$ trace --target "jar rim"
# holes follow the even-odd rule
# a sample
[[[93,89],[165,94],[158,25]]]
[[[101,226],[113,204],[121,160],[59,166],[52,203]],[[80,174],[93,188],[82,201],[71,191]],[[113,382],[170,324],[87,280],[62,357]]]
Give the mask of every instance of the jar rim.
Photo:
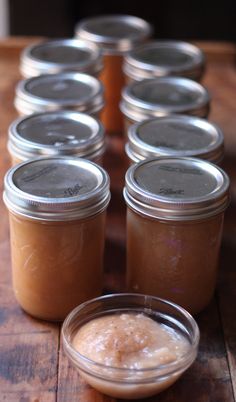
[[[207,219],[223,212],[228,206],[230,201],[229,190],[229,180],[228,176],[222,169],[210,162],[196,158],[184,157],[169,157],[163,157],[149,158],[136,164],[131,166],[126,173],[123,194],[126,204],[136,212],[154,218],[169,221],[195,221],[201,219]],[[150,178],[151,170],[155,179]],[[199,193],[199,186],[201,186],[201,193]],[[198,191],[196,198],[196,187]],[[155,192],[151,189],[155,187]]]
[[[14,102],[16,109],[25,114],[30,114],[36,112],[40,112],[48,110],[53,110],[70,109],[91,114],[101,110],[104,105],[104,88],[101,82],[96,78],[87,74],[76,72],[65,72],[57,74],[46,74],[19,81],[16,87],[15,99]],[[58,92],[56,97],[55,87],[59,86],[63,89],[63,81],[67,85],[70,81],[70,87],[72,82],[87,88],[83,95],[75,96],[70,96],[69,93],[63,98],[63,93]],[[31,87],[37,85],[40,89],[40,84],[44,85],[48,92],[45,96],[41,93],[33,92]]]
[[[92,17],[82,19],[75,27],[75,36],[80,38],[97,44],[102,50],[103,54],[124,54],[138,44],[143,42],[152,34],[153,28],[148,22],[136,16],[119,14],[106,14],[108,15],[103,15]],[[115,25],[120,25],[119,30],[115,30]],[[110,27],[108,30],[107,26]]]
[[[187,78],[179,77],[162,77],[160,78],[152,78],[134,82],[125,87],[122,92],[122,99],[120,105],[121,110],[125,116],[135,121],[140,121],[152,117],[157,117],[173,113],[189,114],[204,117],[208,114],[209,109],[210,97],[208,90],[200,84]],[[152,100],[145,99],[144,94],[149,94],[151,88],[159,92],[161,88],[167,91],[167,97],[164,102],[160,100]],[[168,94],[170,87],[173,94],[175,90],[179,97],[179,101],[169,102]],[[187,101],[182,100],[180,103],[181,94],[183,90],[193,99]],[[193,96],[194,93],[195,99]]]
[[[198,47],[191,43],[178,40],[154,40],[137,47],[131,51],[125,56],[123,69],[127,76],[137,81],[147,78],[161,77],[173,75],[178,76],[182,76],[196,80],[200,79],[204,70],[205,58],[204,52]],[[171,61],[170,56],[168,61],[168,54],[172,55],[173,50],[179,55],[185,56],[185,59],[178,60],[178,63]],[[163,56],[164,60],[161,60],[161,53],[163,50],[168,51],[167,56]],[[150,51],[150,58],[148,61],[148,56],[146,53]],[[159,59],[155,60],[155,54],[159,56]]]
[[[96,44],[90,43],[81,39],[75,38],[63,38],[61,39],[53,39],[40,41],[26,47],[22,52],[20,58],[20,70],[23,76],[27,78],[47,73],[58,73],[68,71],[73,71],[96,74],[103,68],[102,52]],[[58,46],[75,49],[79,51],[86,51],[89,57],[79,60],[68,61],[64,54],[63,60],[58,61],[48,60],[39,55],[37,57],[33,52],[48,49],[56,49]]]
[[[27,159],[42,156],[65,155],[76,155],[79,157],[85,157],[89,158],[98,153],[104,153],[105,147],[104,127],[100,121],[94,117],[90,115],[71,110],[62,110],[58,111],[51,111],[33,114],[19,118],[13,121],[9,127],[8,132],[8,150],[15,155]],[[71,125],[68,133],[65,129],[62,132],[63,120],[65,124],[73,124],[75,131],[71,132]],[[59,132],[50,126],[51,121],[54,128],[58,118],[60,122],[60,127]],[[87,131],[80,134],[80,127],[86,127]],[[32,131],[30,130],[32,125]]]
[[[110,192],[109,188],[110,184],[109,176],[103,168],[95,163],[86,159],[67,156],[53,156],[55,157],[33,158],[21,163],[8,170],[4,179],[4,188],[3,199],[8,209],[14,213],[34,220],[47,221],[59,221],[79,219],[88,217],[104,211],[110,200]],[[69,182],[67,178],[71,178]]]
[[[133,161],[139,161],[147,158],[163,156],[196,157],[216,163],[216,164],[222,161],[224,153],[224,137],[220,127],[202,118],[195,116],[179,114],[170,114],[162,117],[152,118],[130,125],[128,129],[128,141],[126,145],[126,152]]]

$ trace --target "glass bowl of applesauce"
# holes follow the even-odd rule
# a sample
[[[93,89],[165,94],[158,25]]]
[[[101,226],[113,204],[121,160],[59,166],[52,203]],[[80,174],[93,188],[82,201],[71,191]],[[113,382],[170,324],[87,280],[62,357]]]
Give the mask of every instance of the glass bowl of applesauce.
[[[174,303],[153,296],[138,294],[125,293],[121,294],[111,294],[93,299],[80,305],[71,312],[64,321],[62,329],[62,335],[64,350],[71,363],[75,366],[82,378],[93,387],[103,393],[116,398],[134,399],[147,397],[158,393],[171,386],[194,361],[197,354],[199,339],[199,330],[196,322],[188,312]]]

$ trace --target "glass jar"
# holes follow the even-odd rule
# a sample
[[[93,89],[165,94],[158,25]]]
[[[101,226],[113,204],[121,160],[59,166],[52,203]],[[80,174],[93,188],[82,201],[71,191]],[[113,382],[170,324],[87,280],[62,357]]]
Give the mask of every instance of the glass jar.
[[[69,157],[53,157],[30,160],[10,169],[5,175],[5,190],[3,195],[5,203],[9,211],[12,266],[13,280],[13,287],[16,299],[25,311],[35,317],[47,320],[63,320],[70,310],[82,302],[101,294],[103,285],[103,257],[106,208],[110,198],[108,175],[101,167],[87,160]]]
[[[191,158],[159,157],[161,158],[149,159],[132,166],[127,170],[124,194],[127,205],[127,283],[129,291],[145,293],[150,294],[170,300],[180,305],[190,312],[195,314],[205,308],[211,299],[215,289],[223,223],[224,212],[229,202],[229,179],[223,170],[208,162],[198,159]]]
[[[151,119],[131,125],[128,130],[128,141],[125,147],[126,153],[131,163],[140,161],[149,158],[164,156],[178,156],[187,157],[192,156],[207,160],[216,164],[220,164],[223,158],[224,152],[224,137],[220,128],[204,119],[193,116],[181,115],[173,115],[175,114]]]
[[[187,78],[171,77],[167,77],[163,78],[158,78],[148,79],[138,82],[134,82],[124,88],[122,92],[122,99],[120,107],[125,119],[125,124],[126,132],[131,124],[143,121],[149,118],[159,117],[175,113],[180,114],[194,115],[200,117],[207,118],[209,111],[210,97],[208,92],[203,86],[196,82]]]
[[[196,358],[199,339],[199,329],[194,319],[181,307],[167,301],[147,295],[135,294],[112,294],[91,300],[79,306],[71,312],[64,322],[62,329],[62,339],[65,352],[70,361],[79,372],[81,376],[93,387],[99,391],[115,398],[122,398],[129,399],[144,398],[161,392],[172,385],[193,362]],[[136,366],[131,368],[120,368],[97,362],[95,358],[91,360],[77,351],[74,344],[75,337],[81,327],[95,318],[107,318],[108,315],[131,314],[140,314],[153,320],[162,326],[165,326],[168,331],[173,332],[179,336],[184,337],[188,344],[187,352],[183,354],[181,358],[171,362],[160,365],[148,366],[144,368],[137,368]],[[121,341],[124,340],[124,333],[121,333],[121,339],[117,345],[122,346]],[[132,341],[128,342],[126,337],[126,347],[130,346],[132,349]],[[145,339],[149,336],[145,333]],[[133,353],[137,352],[134,347]]]
[[[26,117],[15,120],[9,127],[8,145],[8,150],[11,156],[12,161],[12,165],[25,161],[28,159],[43,156],[59,156],[67,155],[86,158],[102,165],[102,159],[105,149],[105,145],[104,130],[102,124],[92,116],[74,111],[64,110],[59,111],[47,112],[30,115]]]
[[[149,78],[156,78],[170,76],[179,76],[189,78],[198,81],[200,80],[203,74],[205,66],[205,57],[203,52],[198,47],[186,42],[166,40],[162,40],[160,41],[153,41],[138,47],[128,53],[124,60],[123,70],[127,78],[127,82],[140,81]]]
[[[98,117],[104,105],[104,100],[103,87],[99,80],[89,75],[80,73],[66,72],[67,73],[55,74],[46,74],[20,81],[16,87],[16,93],[14,103],[15,107],[20,115],[24,116],[34,113],[67,109],[74,110]]]
[[[90,75],[97,76],[103,67],[102,55],[100,50],[96,45],[81,40],[73,39],[56,39],[40,42],[26,47],[21,54],[20,63],[20,70],[23,77],[28,78],[44,74],[51,74],[60,73],[68,71],[73,71],[86,73]]]
[[[119,106],[122,88],[125,84],[125,78],[122,69],[123,57],[126,53],[139,44],[143,43],[151,34],[151,27],[147,22],[135,16],[121,15],[104,15],[85,19],[79,22],[76,27],[75,34],[78,38],[94,43],[100,47],[104,56],[104,68],[100,77],[105,87],[105,93],[106,105],[102,114],[102,121],[105,127],[108,132],[118,132],[123,131],[123,121]]]

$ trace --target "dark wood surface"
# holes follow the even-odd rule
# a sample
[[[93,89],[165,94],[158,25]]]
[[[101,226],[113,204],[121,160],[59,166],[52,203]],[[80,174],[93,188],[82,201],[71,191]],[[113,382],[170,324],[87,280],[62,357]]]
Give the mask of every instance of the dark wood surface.
[[[221,253],[219,279],[216,294],[209,307],[196,318],[201,330],[200,348],[197,360],[176,384],[160,395],[147,399],[150,402],[235,402],[236,386],[236,275],[235,266],[236,244],[236,77],[235,62],[236,50],[234,45],[229,43],[202,43],[198,44],[206,51],[208,58],[208,65],[203,84],[207,86],[212,96],[212,104],[210,120],[220,125],[225,135],[225,161],[223,166],[231,178],[232,201],[226,215]],[[116,402],[115,399],[100,394],[85,384],[68,362],[62,351],[60,335],[60,325],[37,321],[24,313],[17,304],[12,291],[8,219],[6,210],[1,199],[0,204],[0,401],[13,402]],[[125,262],[125,207],[122,197],[124,175],[126,168],[122,138],[118,135],[109,138],[107,152],[104,165],[111,177],[112,199],[109,207],[107,226],[107,238],[105,254],[105,280],[104,291],[111,292],[122,290],[124,282]],[[10,38],[0,42],[0,158],[1,192],[4,174],[10,165],[9,156],[6,149],[7,130],[10,123],[17,115],[13,107],[14,89],[19,77],[19,54],[22,48],[33,40],[29,38]]]

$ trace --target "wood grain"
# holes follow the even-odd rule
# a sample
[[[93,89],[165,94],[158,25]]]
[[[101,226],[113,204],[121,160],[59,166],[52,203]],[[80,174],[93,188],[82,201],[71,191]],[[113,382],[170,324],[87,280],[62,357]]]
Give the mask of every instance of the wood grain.
[[[228,43],[204,43],[199,43],[207,54],[209,63],[203,83],[210,91],[212,98],[210,120],[220,125],[225,135],[225,161],[223,166],[230,176],[231,182],[232,203],[226,214],[217,296],[206,310],[197,317],[201,332],[201,338],[199,354],[195,363],[173,387],[161,394],[145,401],[155,402],[234,402],[236,394],[236,322],[235,318],[236,288],[235,256],[236,244],[236,109],[235,95],[236,91],[235,45]],[[64,355],[59,339],[60,329],[59,325],[35,320],[22,311],[15,300],[11,285],[9,238],[7,211],[0,199],[0,402],[49,402],[53,401],[64,402],[118,402],[112,398],[100,394],[86,385]],[[123,291],[124,287],[125,261],[125,206],[122,196],[122,191],[127,164],[123,151],[124,143],[120,134],[108,138],[108,147],[104,165],[111,177],[112,200],[108,210],[105,258],[105,292]],[[19,57],[22,48],[29,43],[35,42],[39,38],[11,38],[0,42],[0,185],[2,190],[4,173],[10,165],[8,154],[6,150],[7,130],[10,123],[16,116],[13,104],[15,86],[20,77],[18,69]]]

